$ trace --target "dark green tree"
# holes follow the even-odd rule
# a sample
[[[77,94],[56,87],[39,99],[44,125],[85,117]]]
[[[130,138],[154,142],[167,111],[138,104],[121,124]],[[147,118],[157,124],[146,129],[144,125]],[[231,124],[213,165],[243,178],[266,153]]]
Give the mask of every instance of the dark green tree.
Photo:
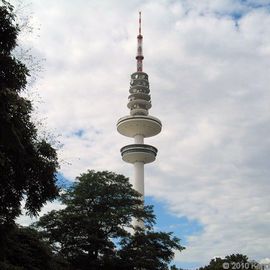
[[[58,166],[56,150],[44,139],[39,138],[35,124],[31,121],[32,105],[30,101],[20,95],[26,89],[27,79],[30,75],[26,66],[16,58],[13,54],[14,49],[17,45],[17,39],[20,29],[16,22],[13,6],[4,0],[0,1],[0,236],[3,229],[2,225],[8,223],[12,223],[17,216],[21,213],[21,202],[23,198],[26,200],[25,208],[29,214],[36,215],[44,203],[48,200],[52,200],[57,196],[58,192],[55,173]]]
[[[13,224],[10,229],[7,233],[6,238],[6,246],[5,250],[4,259],[0,261],[0,269],[3,270],[62,270],[67,269],[67,263],[54,255],[51,251],[50,246],[44,242],[40,240],[40,236],[35,230],[25,227],[19,227]]]
[[[131,226],[132,217],[136,217],[144,220],[149,224],[153,224],[154,218],[151,207],[141,207],[142,203],[138,193],[132,189],[130,184],[124,176],[105,171],[100,172],[89,171],[77,178],[78,181],[67,192],[61,196],[62,203],[66,205],[65,209],[57,211],[52,211],[41,218],[37,225],[42,231],[44,238],[48,240],[54,250],[70,261],[73,266],[80,265],[81,269],[85,269],[102,267],[105,259],[107,261],[115,257],[115,244],[112,239],[128,235],[126,228]]]
[[[224,258],[216,258],[211,260],[209,264],[209,265],[202,267],[199,268],[199,270],[213,270],[230,269],[228,270],[237,269],[254,269],[255,265],[254,262],[251,262],[249,261],[247,256],[246,255],[238,254],[231,254],[233,255],[229,255]]]
[[[67,207],[58,211],[53,211],[42,217],[35,225],[43,235],[44,239],[50,243],[54,251],[68,260],[72,266],[72,269],[82,270],[87,269],[121,269],[124,264],[130,267],[125,269],[133,269],[136,264],[140,265],[139,249],[143,248],[149,250],[146,257],[150,260],[157,259],[159,264],[169,262],[173,256],[172,248],[183,249],[179,244],[179,240],[166,233],[155,233],[151,230],[155,219],[151,206],[143,206],[140,198],[140,194],[133,190],[127,178],[121,175],[106,171],[100,172],[89,171],[77,178],[78,182],[60,197],[62,202]],[[127,231],[132,228],[132,218],[140,219],[144,221],[146,225],[145,231],[138,230],[134,236]],[[136,246],[137,250],[136,261],[129,258],[132,256],[130,249]],[[140,238],[144,236],[144,240]]]
[[[170,270],[184,270],[186,269],[175,267],[177,266],[173,265],[170,267]]]
[[[169,269],[168,265],[172,260],[174,256],[174,251],[176,250],[180,251],[184,249],[180,244],[180,240],[177,238],[172,236],[172,233],[159,232],[155,232],[151,230],[137,230],[134,234],[124,238],[121,242],[122,247],[119,251],[119,255],[121,262],[121,269],[130,270],[138,269],[141,270],[162,270]]]

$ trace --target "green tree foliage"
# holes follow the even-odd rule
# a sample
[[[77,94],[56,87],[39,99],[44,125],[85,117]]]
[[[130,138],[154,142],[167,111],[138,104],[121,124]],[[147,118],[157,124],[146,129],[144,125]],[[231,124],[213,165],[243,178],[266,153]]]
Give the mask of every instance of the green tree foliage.
[[[230,269],[228,270],[237,269],[254,269],[254,268],[256,265],[252,262],[249,261],[247,256],[246,255],[238,254],[227,255],[223,260],[222,258],[218,258],[212,259],[208,265],[204,267],[199,268],[199,270],[213,270]]]
[[[174,265],[172,265],[171,267],[170,265],[170,270],[190,270],[188,269],[179,268]]]
[[[186,269],[179,268],[174,265],[173,264],[170,268],[170,270],[184,270]]]
[[[5,236],[6,246],[5,251],[1,250],[2,254],[2,259],[0,262],[0,269],[3,270],[59,270],[69,269],[64,266],[68,266],[64,262],[57,258],[53,255],[50,248],[46,243],[41,241],[40,237],[36,231],[32,229],[23,227],[17,227],[16,225],[12,225],[10,229]]]
[[[153,232],[152,228],[155,218],[151,207],[142,205],[140,194],[133,190],[127,178],[121,175],[106,171],[100,172],[89,171],[77,178],[78,181],[66,193],[61,196],[62,203],[67,207],[58,211],[53,211],[42,217],[35,225],[41,232],[45,240],[49,242],[56,253],[67,259],[70,263],[73,269],[81,270],[88,269],[133,269],[137,265],[141,265],[141,255],[148,261],[156,260],[155,265],[164,265],[172,259],[173,255],[172,249],[182,249],[177,238],[172,237],[171,234]],[[140,219],[144,221],[146,225],[145,231],[138,230],[134,236],[127,231],[132,228],[132,218]],[[131,253],[136,249],[136,257]],[[155,269],[149,268],[145,264],[145,269]],[[146,252],[141,252],[143,247]]]
[[[157,270],[170,269],[166,266],[170,263],[174,256],[174,250],[178,250],[180,251],[184,249],[180,244],[179,238],[172,237],[172,233],[158,232],[151,231],[137,230],[134,235],[130,235],[121,241],[122,249],[118,252],[121,260],[121,269],[129,270],[138,269]]]
[[[35,124],[31,121],[32,105],[30,101],[21,96],[21,92],[26,88],[29,72],[26,66],[13,55],[13,50],[17,45],[17,37],[20,31],[19,27],[15,22],[16,17],[13,10],[13,6],[5,1],[0,1],[0,226],[6,223],[12,222],[20,214],[22,198],[26,198],[26,203],[25,207],[28,213],[35,216],[44,203],[48,200],[54,199],[58,193],[58,189],[55,184],[56,180],[55,172],[58,166],[56,150],[45,140],[38,138],[37,131]]]

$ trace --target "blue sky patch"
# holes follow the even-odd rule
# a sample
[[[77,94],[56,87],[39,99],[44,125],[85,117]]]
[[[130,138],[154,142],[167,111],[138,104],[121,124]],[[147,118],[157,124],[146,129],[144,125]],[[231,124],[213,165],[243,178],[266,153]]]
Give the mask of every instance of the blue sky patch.
[[[83,129],[79,129],[75,131],[71,134],[74,135],[80,138],[84,135],[85,131]]]
[[[197,221],[188,219],[187,217],[178,217],[168,212],[168,207],[166,204],[156,200],[152,197],[148,196],[145,199],[145,204],[152,205],[154,205],[154,212],[156,216],[156,223],[155,228],[156,226],[157,230],[169,232],[174,232],[174,233],[177,237],[181,239],[181,243],[186,246],[188,236],[196,234],[200,234],[203,230],[203,226]]]
[[[241,3],[247,6],[247,7],[255,9],[260,8],[270,8],[270,3],[260,3],[259,1],[255,0],[240,0],[240,4]]]
[[[70,181],[64,177],[62,173],[58,172],[56,175],[57,179],[57,182],[56,183],[58,187],[62,188],[66,189],[64,188],[69,188],[73,183],[74,182]]]

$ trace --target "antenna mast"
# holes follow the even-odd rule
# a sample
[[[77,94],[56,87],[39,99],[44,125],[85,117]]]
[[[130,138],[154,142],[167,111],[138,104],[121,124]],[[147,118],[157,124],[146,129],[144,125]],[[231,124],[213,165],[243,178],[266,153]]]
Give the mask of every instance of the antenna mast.
[[[143,70],[143,59],[144,59],[142,47],[143,36],[141,34],[141,12],[139,12],[139,35],[137,37],[137,54],[136,58],[137,62],[137,72],[142,72]]]

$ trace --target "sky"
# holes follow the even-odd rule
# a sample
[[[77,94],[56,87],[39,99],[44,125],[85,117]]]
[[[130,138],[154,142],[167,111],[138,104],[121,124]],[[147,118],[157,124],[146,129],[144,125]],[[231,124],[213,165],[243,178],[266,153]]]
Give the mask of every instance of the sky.
[[[162,133],[152,138],[147,138],[145,142],[158,148],[158,156],[156,161],[145,166],[145,182],[146,202],[155,205],[157,217],[157,229],[172,231],[181,239],[187,250],[176,254],[175,263],[183,267],[194,267],[207,264],[213,257],[239,253],[246,254],[250,259],[270,261],[270,138],[270,90],[270,0],[132,0],[128,1],[106,0],[57,0],[31,0],[20,12],[30,14],[29,20],[34,29],[33,33],[21,33],[20,46],[31,49],[31,54],[40,60],[43,70],[32,83],[28,93],[35,105],[34,120],[40,123],[41,134],[54,134],[61,165],[59,173],[65,180],[74,181],[75,177],[88,170],[110,170],[133,178],[132,166],[122,161],[119,149],[133,141],[117,133],[115,124],[119,118],[129,114],[127,106],[130,76],[136,69],[136,38],[138,31],[138,12],[142,10],[142,33],[144,37],[144,70],[149,76],[152,104],[150,114],[161,119],[163,126]],[[46,206],[42,212],[61,207],[57,201]],[[30,220],[21,216],[20,223],[25,224]]]

